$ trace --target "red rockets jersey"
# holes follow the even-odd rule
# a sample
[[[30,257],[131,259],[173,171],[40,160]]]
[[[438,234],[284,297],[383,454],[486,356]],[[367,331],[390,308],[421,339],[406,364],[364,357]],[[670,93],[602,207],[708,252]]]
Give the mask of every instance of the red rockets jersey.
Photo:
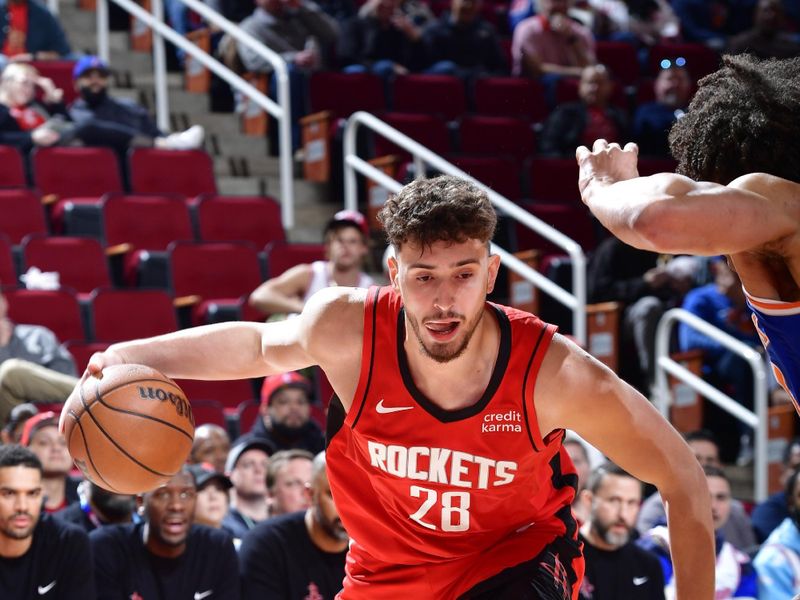
[[[455,411],[445,411],[428,400],[413,384],[403,346],[405,330],[401,297],[391,288],[370,288],[365,308],[364,337],[360,378],[351,408],[346,415],[335,397],[329,413],[327,465],[331,489],[342,521],[351,537],[351,556],[355,551],[381,565],[429,565],[481,554],[524,532],[532,541],[539,532],[550,541],[554,535],[575,535],[570,509],[578,477],[562,445],[563,431],[553,432],[543,440],[538,429],[533,396],[537,373],[556,328],[525,312],[488,303],[486,308],[496,316],[501,333],[498,357],[487,390],[475,405]],[[536,556],[542,545],[527,540],[522,554],[507,565],[486,566],[488,575]]]

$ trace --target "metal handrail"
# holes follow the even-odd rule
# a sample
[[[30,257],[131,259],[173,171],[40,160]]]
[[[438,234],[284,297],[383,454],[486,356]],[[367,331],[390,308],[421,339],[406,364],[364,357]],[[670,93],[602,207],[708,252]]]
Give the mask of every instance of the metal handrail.
[[[274,117],[278,121],[280,154],[279,161],[282,219],[283,227],[290,230],[294,225],[294,196],[291,139],[291,120],[288,69],[284,59],[235,24],[196,0],[180,0],[198,14],[256,52],[271,64],[275,72],[278,102],[274,101],[241,77],[163,22],[163,0],[152,0],[152,15],[130,0],[111,0],[153,30],[154,75],[155,83],[157,122],[160,128],[167,129],[169,117],[166,81],[166,62],[164,58],[163,37],[184,51]],[[105,61],[109,61],[109,25],[107,0],[97,0],[97,13],[98,55]]]
[[[756,503],[766,499],[768,491],[767,412],[767,373],[764,360],[758,351],[704,320],[683,309],[674,308],[664,314],[658,324],[655,343],[656,373],[655,384],[656,388],[655,403],[660,412],[667,418],[672,399],[667,380],[667,373],[680,380],[727,412],[754,429],[755,436],[754,469],[755,467],[754,496]],[[696,329],[745,359],[753,372],[754,412],[744,407],[735,400],[709,384],[670,357],[669,348],[672,326],[678,321]]]
[[[587,341],[586,308],[586,257],[579,244],[501,195],[411,138],[369,113],[361,111],[355,113],[348,119],[344,136],[344,158],[345,208],[357,210],[356,172],[368,177],[392,193],[397,193],[403,185],[357,156],[356,137],[358,127],[362,125],[389,139],[413,155],[417,176],[423,176],[425,163],[441,172],[468,180],[486,192],[491,202],[503,212],[565,250],[572,260],[572,293],[561,287],[502,248],[492,243],[492,251],[499,255],[503,264],[572,310],[573,314],[573,335],[580,344],[585,345]]]

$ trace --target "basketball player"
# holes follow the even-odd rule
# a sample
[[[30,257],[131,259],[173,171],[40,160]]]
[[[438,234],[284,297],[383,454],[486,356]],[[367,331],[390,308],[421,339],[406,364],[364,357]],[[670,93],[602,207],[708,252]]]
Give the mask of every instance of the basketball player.
[[[748,55],[724,56],[722,69],[702,80],[686,115],[671,129],[670,140],[672,153],[679,162],[678,174],[662,174],[638,178],[636,145],[628,144],[623,148],[597,139],[591,152],[583,146],[575,150],[580,167],[579,184],[584,202],[605,227],[626,243],[642,249],[673,254],[725,255],[740,277],[760,335],[777,377],[800,413],[800,350],[796,344],[800,330],[800,159],[797,143],[800,138],[800,59],[759,61]]]
[[[397,255],[389,260],[391,285],[381,288],[325,288],[311,298],[298,318],[268,324],[236,322],[179,331],[162,337],[119,343],[92,357],[85,378],[112,364],[143,363],[179,378],[245,378],[321,365],[337,394],[329,410],[327,464],[330,487],[343,524],[351,537],[341,600],[387,598],[575,600],[584,569],[571,507],[577,476],[561,441],[570,428],[636,477],[655,484],[666,499],[680,600],[712,598],[714,581],[714,547],[708,495],[699,493],[705,478],[687,446],[648,401],[593,358],[532,315],[485,301],[494,286],[501,260],[488,252],[497,217],[484,191],[451,176],[411,182],[381,210],[381,220]]]

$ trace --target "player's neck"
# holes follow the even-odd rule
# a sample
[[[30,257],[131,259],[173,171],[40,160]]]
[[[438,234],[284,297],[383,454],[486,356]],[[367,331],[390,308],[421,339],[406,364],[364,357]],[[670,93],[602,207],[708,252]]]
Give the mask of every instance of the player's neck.
[[[8,537],[0,532],[0,558],[17,558],[25,554],[31,547],[33,540],[33,534],[23,539],[16,539]]]
[[[244,516],[257,522],[266,519],[269,515],[269,508],[266,496],[251,497],[243,496],[235,493],[232,498],[231,506]]]
[[[348,541],[332,537],[329,533],[325,531],[318,521],[313,516],[313,508],[308,508],[305,513],[304,518],[306,529],[313,544],[322,551],[328,553],[339,553],[345,551],[348,546]]]

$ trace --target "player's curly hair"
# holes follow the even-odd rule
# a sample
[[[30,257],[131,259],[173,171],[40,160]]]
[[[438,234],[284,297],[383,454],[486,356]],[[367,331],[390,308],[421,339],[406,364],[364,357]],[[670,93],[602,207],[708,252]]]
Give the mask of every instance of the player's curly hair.
[[[726,184],[740,176],[750,173],[764,172],[800,183],[800,58],[781,60],[759,60],[749,54],[724,56],[719,70],[703,78],[685,116],[677,121],[669,133],[669,140],[672,154],[679,161],[678,172],[694,179]]]
[[[412,242],[426,249],[436,242],[461,243],[473,238],[489,244],[494,234],[498,218],[485,192],[467,181],[451,176],[440,176],[432,179],[419,179],[407,185],[396,195],[387,200],[378,217],[384,227],[389,243],[398,250],[404,242]]]

